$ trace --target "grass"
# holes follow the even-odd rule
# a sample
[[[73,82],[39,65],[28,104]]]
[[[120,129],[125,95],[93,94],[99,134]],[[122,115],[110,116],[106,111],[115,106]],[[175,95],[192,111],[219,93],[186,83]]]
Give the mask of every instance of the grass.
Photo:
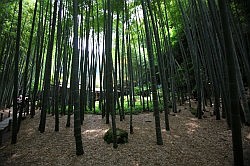
[[[148,111],[152,112],[153,110],[153,102],[151,101],[148,102],[148,108],[147,106],[146,98],[145,96],[145,105],[143,109],[142,101],[141,103],[140,101],[140,96],[135,96],[135,102],[133,107],[132,108],[132,114],[139,114],[143,112]],[[88,107],[85,113],[86,114],[94,114],[101,115],[102,113],[102,112],[99,107],[99,101],[95,102],[95,111],[94,108],[91,109]],[[130,109],[131,109],[128,103],[128,100],[125,96],[124,99],[124,113],[126,114],[130,114]],[[159,102],[159,109],[160,111],[163,110],[163,104],[160,104]],[[67,104],[65,112],[67,116],[68,110],[68,106]],[[119,110],[117,106],[116,110],[116,114],[119,114]],[[59,115],[61,112],[61,108],[59,105]],[[173,107],[172,106],[170,103],[169,108]],[[52,113],[52,108],[50,108],[50,113],[51,111]],[[48,113],[49,111],[49,110],[47,111]],[[163,103],[162,101],[161,103]]]

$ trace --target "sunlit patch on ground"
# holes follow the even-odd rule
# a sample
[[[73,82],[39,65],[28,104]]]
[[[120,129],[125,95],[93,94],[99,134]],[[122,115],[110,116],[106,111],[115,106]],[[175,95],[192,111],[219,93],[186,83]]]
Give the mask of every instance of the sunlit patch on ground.
[[[31,128],[27,130],[27,136],[30,136],[34,134],[35,132],[36,131],[32,128]]]
[[[196,131],[197,128],[199,128],[199,125],[196,124],[198,123],[192,122],[184,124],[188,127],[187,130],[188,128],[187,133],[190,134],[191,134]]]
[[[250,133],[248,133],[249,134],[245,137],[250,140]]]
[[[83,132],[81,133],[85,135],[85,137],[90,138],[94,138],[98,137],[103,136],[105,132],[107,132],[108,129],[94,129],[90,130],[86,130]]]
[[[198,119],[196,118],[188,118],[193,121],[198,121]]]
[[[142,128],[136,127],[134,127],[134,129],[139,130]]]
[[[197,166],[203,165],[210,166],[215,166],[230,165],[233,161],[231,139],[231,131],[227,129],[225,121],[216,121],[214,117],[207,117],[211,120],[198,120],[188,111],[182,111],[176,116],[169,116],[170,131],[166,131],[164,120],[161,121],[161,127],[164,146],[158,146],[156,143],[156,134],[153,113],[150,114],[151,118],[147,115],[142,114],[133,116],[133,120],[134,134],[129,134],[129,144],[119,144],[118,149],[113,149],[112,145],[106,144],[103,138],[104,135],[111,126],[111,124],[105,124],[105,120],[98,115],[86,115],[84,125],[82,125],[82,137],[84,149],[84,156],[75,156],[75,150],[74,127],[65,128],[67,117],[60,118],[60,132],[54,132],[54,125],[55,121],[52,116],[48,116],[46,123],[46,132],[40,133],[37,129],[40,118],[39,114],[32,119],[27,118],[22,124],[20,132],[18,136],[18,141],[16,145],[9,145],[2,149],[0,149],[0,165],[51,165],[56,166],[73,165],[77,166],[83,165],[106,166],[114,165],[129,166],[159,165],[166,166],[186,165]],[[249,128],[244,127],[242,131],[244,135],[244,147],[248,148],[250,140],[250,132]],[[121,122],[117,121],[117,127],[129,131],[129,119]],[[165,114],[160,114],[162,120]],[[145,122],[145,120],[152,120],[152,122]],[[71,119],[73,123],[73,115]]]

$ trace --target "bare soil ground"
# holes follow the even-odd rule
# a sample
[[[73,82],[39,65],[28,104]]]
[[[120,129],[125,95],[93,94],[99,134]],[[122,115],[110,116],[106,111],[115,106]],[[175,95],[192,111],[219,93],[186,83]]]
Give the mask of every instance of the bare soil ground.
[[[137,115],[133,115],[133,120],[134,134],[129,134],[129,142],[126,144],[119,145],[117,149],[113,149],[112,144],[105,143],[103,139],[104,133],[112,126],[105,124],[105,119],[102,119],[100,115],[86,115],[84,123],[82,126],[82,134],[84,150],[85,154],[81,156],[75,156],[75,141],[73,131],[73,117],[71,117],[71,128],[65,128],[66,116],[60,117],[60,132],[54,132],[54,117],[47,115],[46,128],[45,134],[38,131],[39,117],[39,113],[32,119],[28,118],[22,122],[17,144],[11,145],[9,140],[4,142],[3,146],[0,147],[0,166],[8,165],[15,166],[36,166],[38,165],[59,166],[65,165],[74,166],[148,166],[152,165],[161,166],[226,166],[233,165],[233,158],[231,138],[231,131],[227,129],[226,120],[217,120],[206,112],[206,118],[199,120],[188,111],[187,106],[177,106],[182,111],[174,116],[170,115],[169,117],[171,132],[164,130],[164,114],[161,114],[161,120],[162,134],[164,145],[156,145],[155,125],[153,113],[145,113]],[[250,165],[250,127],[243,126],[242,131],[245,166]],[[127,116],[125,121],[120,122],[118,116],[116,119],[117,123],[117,127],[129,131],[129,117]]]

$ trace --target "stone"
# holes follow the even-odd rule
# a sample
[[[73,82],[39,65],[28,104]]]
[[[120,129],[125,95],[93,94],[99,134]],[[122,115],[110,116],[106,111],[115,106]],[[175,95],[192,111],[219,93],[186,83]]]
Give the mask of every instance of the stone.
[[[128,132],[122,129],[117,128],[116,131],[117,135],[116,133],[117,137],[117,144],[121,144],[128,143]],[[107,144],[113,143],[113,134],[112,129],[109,129],[105,134],[103,138],[105,142],[109,143]]]

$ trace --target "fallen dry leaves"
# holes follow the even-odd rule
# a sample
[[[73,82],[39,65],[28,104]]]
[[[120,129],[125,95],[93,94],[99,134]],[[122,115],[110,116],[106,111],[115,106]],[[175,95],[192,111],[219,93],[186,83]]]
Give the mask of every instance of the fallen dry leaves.
[[[60,117],[60,132],[54,132],[54,118],[48,114],[46,124],[46,131],[42,134],[38,132],[39,116],[37,115],[32,119],[27,119],[23,121],[18,137],[18,141],[16,145],[11,145],[8,141],[0,150],[0,165],[23,166],[49,165],[50,166],[58,165],[83,166],[148,166],[152,165],[171,166],[198,166],[202,165],[207,166],[217,166],[232,165],[233,162],[231,136],[231,131],[227,129],[226,120],[221,120],[217,121],[214,117],[210,117],[208,112],[208,117],[201,120],[196,119],[184,106],[179,106],[182,111],[174,116],[169,116],[171,132],[164,129],[164,115],[161,113],[161,119],[162,135],[164,143],[162,146],[156,145],[156,139],[154,125],[154,118],[152,113],[145,113],[133,116],[133,122],[134,134],[129,134],[129,143],[125,144],[119,145],[117,149],[113,149],[112,144],[106,144],[103,139],[103,135],[110,127],[100,115],[86,115],[84,123],[82,126],[82,136],[85,155],[79,156],[75,156],[75,146],[73,130],[73,117],[71,117],[71,128],[65,128],[66,120],[66,116]],[[242,131],[243,137],[243,143],[244,153],[249,154],[250,140],[250,127],[243,127]],[[127,116],[125,121],[120,122],[118,116],[116,119],[117,123],[117,127],[129,131],[129,117]],[[249,156],[245,155],[246,164],[250,163],[248,158]]]

